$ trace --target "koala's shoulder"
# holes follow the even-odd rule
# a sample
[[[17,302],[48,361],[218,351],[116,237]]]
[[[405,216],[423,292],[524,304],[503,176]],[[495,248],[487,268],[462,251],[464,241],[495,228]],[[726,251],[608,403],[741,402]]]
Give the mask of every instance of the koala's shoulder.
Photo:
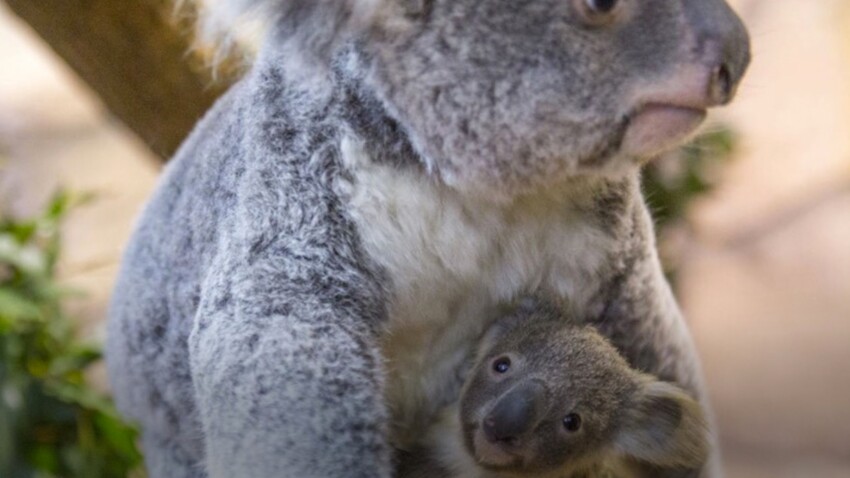
[[[274,67],[267,62],[258,62],[248,74],[221,97],[194,129],[175,156],[168,163],[157,187],[138,222],[127,256],[128,262],[145,264],[168,261],[181,269],[176,276],[200,278],[222,245],[222,236],[242,237],[249,233],[244,239],[257,243],[272,237],[302,217],[292,212],[325,216],[333,195],[329,193],[334,167],[334,117],[329,110],[329,95],[288,78],[282,67]],[[273,223],[269,216],[277,216]]]

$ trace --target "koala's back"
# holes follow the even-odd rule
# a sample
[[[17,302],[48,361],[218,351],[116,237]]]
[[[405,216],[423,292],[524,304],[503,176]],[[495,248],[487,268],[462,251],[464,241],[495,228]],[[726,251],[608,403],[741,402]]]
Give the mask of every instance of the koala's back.
[[[238,178],[244,169],[244,158],[240,154],[239,143],[244,131],[240,112],[243,86],[239,84],[223,97],[199,125],[164,172],[158,187],[140,218],[126,250],[111,304],[107,351],[107,361],[117,404],[123,413],[144,423],[146,431],[182,444],[197,443],[197,448],[192,453],[202,453],[200,427],[196,418],[187,342],[200,298],[202,281],[216,253],[220,231],[228,227],[228,212],[235,207]]]

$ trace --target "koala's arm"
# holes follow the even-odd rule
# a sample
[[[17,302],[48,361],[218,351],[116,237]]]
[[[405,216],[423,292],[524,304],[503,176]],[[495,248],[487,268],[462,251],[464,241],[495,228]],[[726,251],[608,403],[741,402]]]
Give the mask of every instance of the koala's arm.
[[[649,213],[639,193],[639,188],[634,181],[631,192],[635,201],[629,206],[619,234],[624,238],[621,250],[615,252],[616,261],[611,274],[601,289],[600,313],[589,320],[608,338],[634,368],[656,376],[662,380],[676,383],[702,402],[711,427],[711,411],[705,391],[701,367],[690,332],[662,269],[657,253],[652,223]],[[644,476],[671,477],[688,476],[714,478],[722,476],[719,466],[719,451],[713,429],[709,430],[712,453],[701,473],[655,470]]]
[[[326,304],[326,298],[307,293],[292,294],[289,305],[284,303],[247,305],[253,298],[242,293],[234,299],[247,309],[211,314],[201,320],[191,342],[193,375],[205,437],[206,465],[209,476],[214,478],[323,477],[390,477],[390,470],[383,430],[385,415],[382,402],[379,367],[371,337],[358,324],[362,318]]]
[[[258,166],[248,165],[239,193],[238,207],[231,213],[231,231],[224,234],[218,253],[202,286],[201,299],[189,341],[191,370],[205,443],[205,465],[210,478],[390,478],[392,457],[386,438],[387,414],[383,400],[382,367],[376,338],[385,314],[380,284],[360,260],[354,229],[348,225],[332,193],[322,186],[324,152],[316,151],[300,165],[274,159]]]
[[[623,255],[617,270],[601,288],[605,297],[602,303],[602,313],[592,319],[597,327],[618,349],[634,368],[657,376],[662,380],[675,382],[698,397],[704,393],[699,364],[689,330],[662,270],[651,234],[648,218],[638,217],[641,224],[636,225],[642,232],[635,234],[631,240],[636,242]]]

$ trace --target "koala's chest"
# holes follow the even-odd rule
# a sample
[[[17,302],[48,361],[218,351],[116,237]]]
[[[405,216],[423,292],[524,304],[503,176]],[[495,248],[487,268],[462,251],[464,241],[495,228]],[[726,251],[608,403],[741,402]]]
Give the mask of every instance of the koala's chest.
[[[569,201],[550,198],[535,198],[509,206],[461,197],[456,191],[428,180],[421,172],[400,170],[388,165],[377,165],[353,156],[362,153],[352,147],[346,152],[355,165],[352,182],[345,186],[345,195],[366,252],[387,274],[391,282],[390,317],[382,343],[388,374],[387,396],[397,428],[397,435],[416,428],[441,406],[456,398],[464,365],[473,345],[493,316],[495,307],[527,291],[543,288],[579,304],[587,300],[596,289],[598,273],[606,256],[608,238],[589,220],[570,208]]]

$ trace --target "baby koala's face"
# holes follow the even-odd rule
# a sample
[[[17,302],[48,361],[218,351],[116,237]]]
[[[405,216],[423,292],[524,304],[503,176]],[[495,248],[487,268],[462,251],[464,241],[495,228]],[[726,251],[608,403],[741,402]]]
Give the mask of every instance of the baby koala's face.
[[[698,404],[681,390],[633,370],[610,343],[592,328],[575,325],[549,308],[526,305],[495,325],[483,340],[478,360],[465,384],[461,398],[460,409],[465,444],[479,465],[492,471],[529,476],[577,471],[612,456],[630,457],[665,466],[692,467],[701,465],[707,456],[706,435],[702,413]]]

